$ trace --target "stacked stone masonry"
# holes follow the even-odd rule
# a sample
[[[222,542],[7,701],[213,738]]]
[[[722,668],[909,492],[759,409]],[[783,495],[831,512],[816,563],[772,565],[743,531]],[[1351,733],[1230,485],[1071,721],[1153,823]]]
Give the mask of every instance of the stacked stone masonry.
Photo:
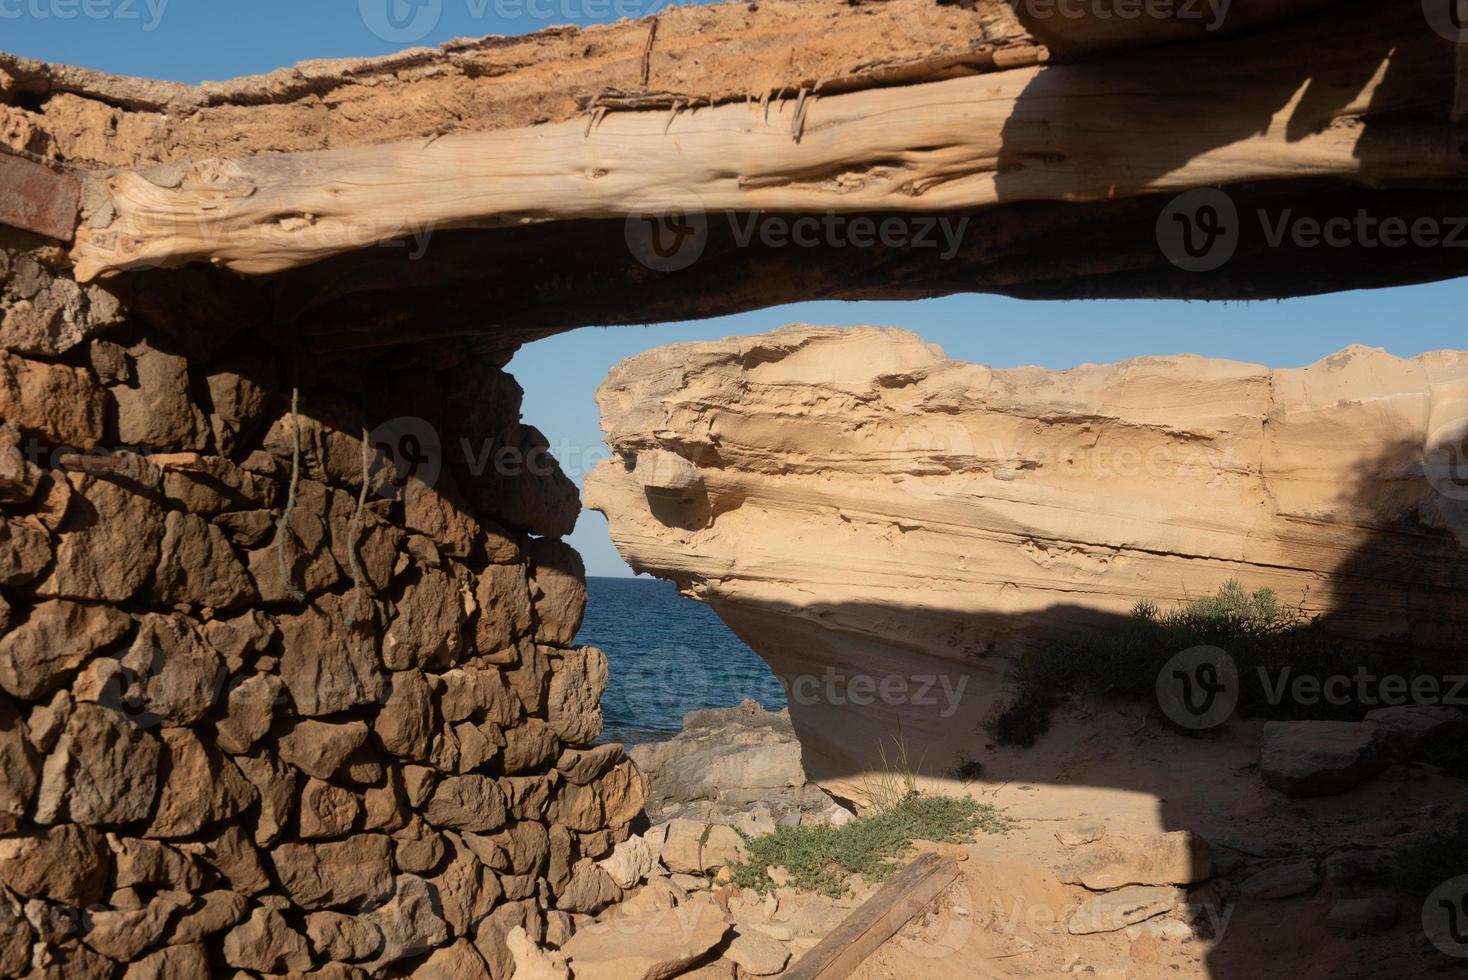
[[[0,976],[40,978],[349,977],[506,977],[513,968],[504,937],[519,925],[534,939],[566,914],[598,911],[621,893],[595,861],[608,856],[643,809],[643,779],[618,745],[596,745],[607,662],[600,651],[572,646],[585,604],[583,565],[561,538],[573,525],[580,501],[535,430],[519,422],[520,390],[496,354],[444,345],[342,370],[320,366],[247,305],[232,324],[201,316],[193,331],[169,333],[104,292],[49,271],[45,249],[0,248],[0,920]],[[407,455],[364,454],[364,433]]]

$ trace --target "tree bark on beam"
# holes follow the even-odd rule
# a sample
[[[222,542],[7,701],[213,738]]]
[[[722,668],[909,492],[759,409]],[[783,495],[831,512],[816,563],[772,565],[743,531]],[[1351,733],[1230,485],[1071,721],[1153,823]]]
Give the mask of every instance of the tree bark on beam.
[[[1047,43],[1062,49],[1056,57],[1070,61],[1105,51],[1250,33],[1332,6],[1332,16],[1344,16],[1358,0],[1258,0],[1223,5],[1223,0],[1178,0],[1173,18],[1092,15],[1081,16],[1088,4],[992,0],[766,0],[667,7],[648,17],[583,28],[561,25],[521,36],[455,40],[437,48],[415,48],[381,57],[315,60],[263,74],[196,86],[119,76],[0,54],[0,141],[86,169],[133,167],[213,158],[332,149],[426,138],[449,130],[483,132],[567,121],[607,93],[716,104],[819,87],[825,93],[925,81],[1037,63],[1052,57]]]
[[[198,163],[176,180],[156,181],[136,171],[111,175],[78,234],[73,256],[81,280],[132,269],[207,261],[247,274],[278,273],[367,245],[433,230],[679,212],[738,211],[943,211],[1027,201],[1095,201],[1251,181],[1330,178],[1380,185],[1426,186],[1468,178],[1464,127],[1451,122],[1457,73],[1454,49],[1427,27],[1417,4],[1394,2],[1242,38],[1161,48],[1074,65],[1031,67],[910,86],[689,111],[632,111],[519,130],[464,134],[384,146]]]

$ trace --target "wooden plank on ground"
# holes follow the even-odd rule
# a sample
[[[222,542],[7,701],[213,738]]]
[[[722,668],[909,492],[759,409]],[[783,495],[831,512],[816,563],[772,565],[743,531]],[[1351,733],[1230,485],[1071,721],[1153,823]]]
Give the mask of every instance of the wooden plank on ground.
[[[927,853],[920,856],[882,888],[782,976],[782,980],[838,980],[846,977],[953,882],[960,874],[954,858]]]
[[[66,242],[73,240],[79,208],[81,190],[79,180],[27,159],[0,150],[0,223]]]

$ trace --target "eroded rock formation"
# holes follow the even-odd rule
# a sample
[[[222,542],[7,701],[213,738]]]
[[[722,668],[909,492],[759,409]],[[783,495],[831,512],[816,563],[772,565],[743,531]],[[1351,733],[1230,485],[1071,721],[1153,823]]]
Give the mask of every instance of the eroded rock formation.
[[[1358,346],[1294,371],[1188,356],[1149,358],[1059,372],[1030,368],[999,370],[956,361],[904,330],[792,327],[761,336],[663,347],[624,361],[598,392],[604,428],[615,455],[587,480],[588,504],[608,515],[613,539],[634,568],[670,579],[712,606],[786,681],[810,776],[847,793],[875,763],[878,743],[897,731],[940,772],[989,717],[1012,655],[1035,642],[1108,626],[1144,598],[1164,605],[1213,592],[1229,577],[1275,590],[1349,637],[1397,637],[1443,659],[1459,658],[1468,632],[1468,493],[1464,487],[1463,442],[1468,433],[1468,353],[1445,351],[1405,360]]]
[[[504,937],[516,926],[538,939],[545,910],[590,911],[621,893],[598,867],[643,808],[642,778],[617,745],[597,746],[606,658],[572,644],[586,600],[580,559],[561,541],[580,509],[575,489],[544,452],[544,439],[519,421],[520,390],[495,354],[437,351],[429,364],[404,356],[390,373],[333,377],[247,306],[176,337],[99,291],[54,274],[34,251],[4,250],[0,373],[0,935],[0,975],[90,978],[128,977],[310,973],[346,978],[451,963],[454,977],[505,977],[511,965]]]
[[[779,0],[680,9],[606,27],[483,39],[193,88],[0,56],[0,974],[97,977],[163,975],[394,972],[503,977],[525,943],[621,896],[602,865],[643,805],[641,781],[619,747],[595,747],[604,658],[572,646],[583,600],[580,563],[562,543],[579,501],[518,415],[519,391],[501,368],[518,343],[572,327],[706,316],[815,296],[907,298],[982,289],[1024,296],[1272,296],[1458,276],[1465,258],[1445,248],[1315,250],[1244,229],[1234,260],[1206,277],[1178,267],[1157,240],[1158,217],[1176,190],[1226,185],[1240,211],[1284,207],[1326,219],[1366,208],[1405,221],[1462,213],[1468,50],[1425,20],[1417,0],[1268,0],[1214,23],[1090,16],[1036,19],[1006,2]],[[1439,431],[1458,362],[1345,359],[1325,391],[1250,367],[1129,368],[1114,405],[1105,373],[1076,373],[1038,414],[1027,413],[1029,376],[953,366],[910,337],[864,349],[783,341],[710,356],[687,387],[649,383],[673,414],[628,412],[615,437],[638,478],[608,468],[600,481],[629,554],[705,596],[788,675],[821,680],[826,667],[920,684],[939,735],[995,685],[1009,647],[1042,620],[1081,624],[1137,595],[1174,595],[1240,568],[1284,589],[1320,572],[1311,600],[1357,610],[1363,628],[1460,623],[1451,515],[1394,466],[1392,439]],[[816,222],[833,215],[972,223],[950,260],[887,243],[791,250],[736,233],[765,208]],[[794,717],[817,775],[857,770],[895,715],[869,702],[813,715],[797,690]],[[1033,455],[1077,438],[1108,450],[1198,449],[1205,459],[1177,464],[1206,507],[1139,477],[1087,476]],[[637,246],[672,211],[709,219],[697,262],[669,277]],[[1000,450],[954,448],[932,418],[995,420]],[[1323,500],[1384,473],[1392,477],[1380,515]],[[380,446],[406,474],[402,493],[386,494],[372,463]],[[1284,445],[1274,430],[1280,404],[1305,417]],[[1182,415],[1167,394],[1180,385],[1205,407]],[[770,401],[744,415],[744,384]],[[1407,568],[1351,572],[1363,558]]]

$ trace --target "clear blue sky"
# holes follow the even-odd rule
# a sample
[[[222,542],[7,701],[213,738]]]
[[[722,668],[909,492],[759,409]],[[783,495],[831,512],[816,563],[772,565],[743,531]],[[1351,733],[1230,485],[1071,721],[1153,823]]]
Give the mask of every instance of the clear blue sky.
[[[914,330],[955,357],[1000,366],[1036,364],[1056,369],[1141,355],[1189,352],[1289,367],[1307,364],[1351,343],[1363,343],[1406,356],[1437,348],[1464,346],[1467,279],[1419,287],[1359,292],[1276,303],[1218,304],[1143,301],[1036,303],[972,296],[914,303],[810,303],[695,323],[580,331],[535,343],[518,354],[510,368],[526,389],[524,417],[545,431],[574,478],[605,456],[594,401],[595,388],[617,361],[659,344],[765,331],[795,321],[834,325],[893,325]],[[121,73],[194,82],[262,71],[310,58],[382,54],[415,44],[435,44],[457,36],[526,33],[559,23],[596,23],[656,12],[661,0],[0,0],[0,50]],[[587,512],[572,539],[585,556],[590,574],[623,575],[628,571],[609,543],[601,516]]]

